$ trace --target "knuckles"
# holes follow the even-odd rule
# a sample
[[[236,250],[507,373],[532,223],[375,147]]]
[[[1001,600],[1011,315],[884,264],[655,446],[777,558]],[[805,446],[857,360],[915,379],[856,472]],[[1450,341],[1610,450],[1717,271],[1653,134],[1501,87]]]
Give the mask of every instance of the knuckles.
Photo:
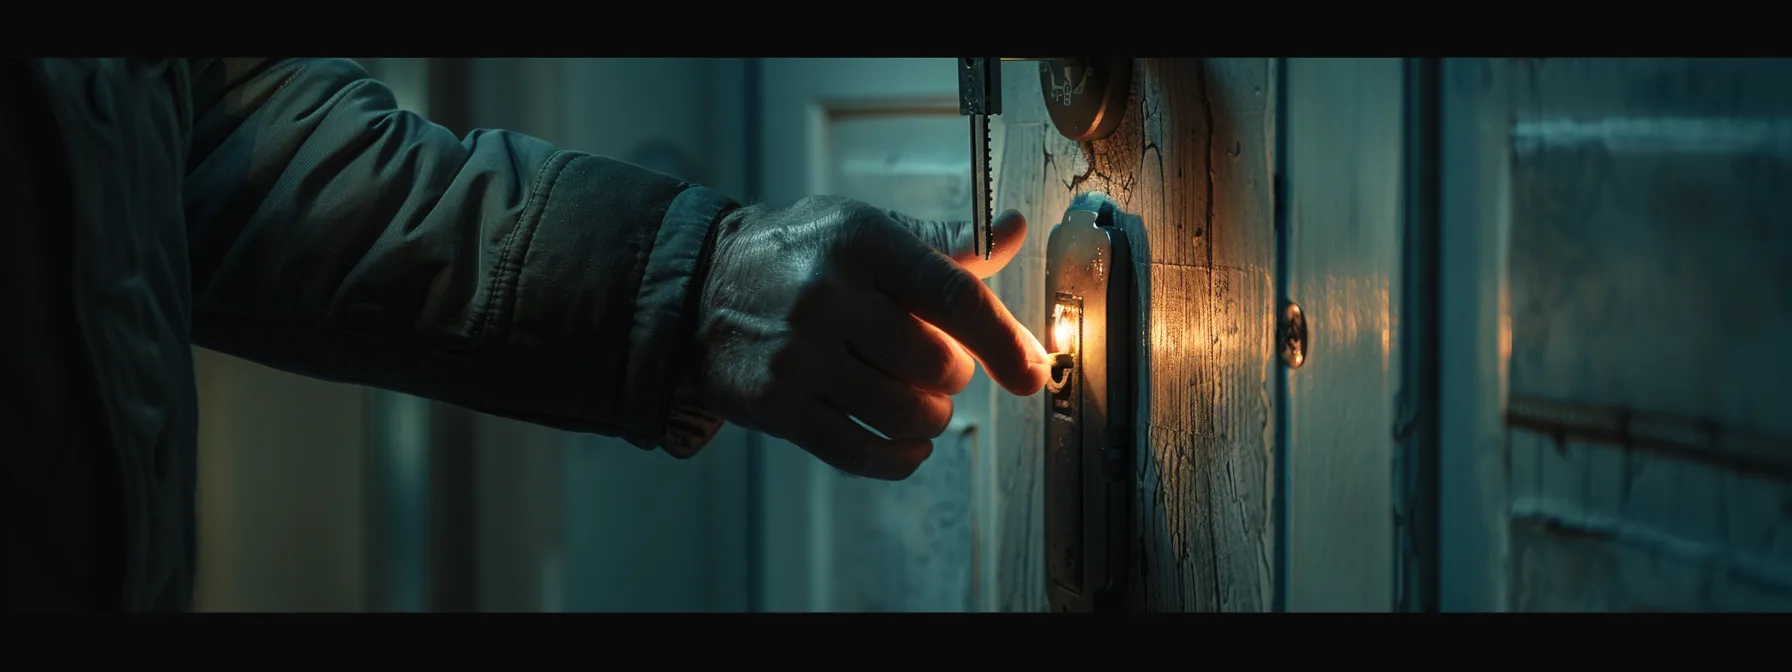
[[[967,231],[961,227],[955,227],[945,223],[928,221],[915,223],[913,230],[914,234],[927,245],[936,251],[949,256],[953,256],[969,242],[965,235]]]
[[[804,350],[793,341],[786,341],[775,348],[765,362],[766,381],[764,387],[768,393],[774,395],[781,391],[787,391],[801,381],[807,374],[807,358]]]
[[[943,306],[946,310],[962,315],[969,315],[985,309],[981,284],[973,275],[956,268],[950,268],[943,265],[932,265],[939,270],[934,281]]]
[[[955,395],[965,391],[974,375],[974,366],[966,362],[961,362],[955,357],[949,357],[944,367],[942,390],[946,395]]]
[[[949,426],[954,410],[953,400],[949,397],[932,397],[928,395],[917,395],[912,417],[919,421],[917,427],[923,431],[921,438],[931,439],[939,436],[945,432]]]
[[[787,318],[791,324],[824,326],[837,318],[841,293],[834,274],[819,268],[811,268],[795,274],[790,290],[791,296]]]
[[[804,219],[818,219],[828,214],[838,215],[841,219],[850,220],[864,219],[867,213],[878,213],[881,217],[881,212],[869,204],[859,200],[840,196],[813,195],[801,198],[792,209],[802,215]]]
[[[877,234],[885,229],[890,223],[889,217],[881,210],[862,201],[832,197],[812,197],[803,207],[813,220],[830,222],[829,229],[836,247],[850,250],[869,249],[877,247]]]
[[[954,395],[961,392],[967,387],[974,372],[967,362],[961,362],[954,350],[947,344],[931,339],[924,351],[926,354],[924,383],[934,391],[948,395]]]
[[[892,426],[878,428],[894,438],[919,439],[932,439],[944,433],[950,424],[954,410],[953,400],[949,396],[912,390],[907,394],[901,395],[900,399],[889,399],[885,402],[894,406],[877,414]]]

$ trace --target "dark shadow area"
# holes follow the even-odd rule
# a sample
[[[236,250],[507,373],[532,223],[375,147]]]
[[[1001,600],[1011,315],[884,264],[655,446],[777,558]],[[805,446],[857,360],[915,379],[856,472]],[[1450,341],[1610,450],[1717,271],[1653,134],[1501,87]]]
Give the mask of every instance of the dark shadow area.
[[[1133,470],[1137,483],[1156,482],[1157,475],[1151,449],[1152,370],[1151,326],[1152,322],[1151,296],[1153,259],[1150,242],[1142,216],[1113,207],[1111,213],[1116,226],[1127,233],[1131,248],[1133,271],[1132,297],[1133,301],[1134,332],[1130,335],[1135,343],[1134,360],[1136,369],[1132,377],[1134,406],[1131,420],[1133,457]],[[1128,568],[1128,595],[1139,594],[1143,581],[1138,569],[1144,566],[1148,545],[1143,542],[1146,527],[1142,523],[1143,517],[1135,511],[1130,539],[1134,545],[1132,567]],[[1131,610],[1138,601],[1128,599],[1128,605]]]

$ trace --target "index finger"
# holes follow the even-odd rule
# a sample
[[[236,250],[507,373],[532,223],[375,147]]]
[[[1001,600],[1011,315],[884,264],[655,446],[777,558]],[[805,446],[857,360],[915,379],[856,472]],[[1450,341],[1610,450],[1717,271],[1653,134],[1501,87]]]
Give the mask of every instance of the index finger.
[[[1029,396],[1043,387],[1049,371],[1046,352],[1035,336],[1015,319],[999,298],[977,277],[954,260],[937,251],[904,228],[892,222],[868,241],[881,249],[865,256],[873,260],[873,278],[878,288],[917,317],[937,327],[962,344],[996,382],[1016,395]]]

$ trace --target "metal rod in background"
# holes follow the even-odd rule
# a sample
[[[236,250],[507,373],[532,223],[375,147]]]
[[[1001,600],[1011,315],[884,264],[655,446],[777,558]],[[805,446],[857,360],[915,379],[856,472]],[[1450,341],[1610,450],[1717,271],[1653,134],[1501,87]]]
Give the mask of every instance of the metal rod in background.
[[[430,457],[429,402],[418,397],[375,388],[363,388],[366,459],[365,495],[366,609],[376,612],[422,612],[430,610],[431,582],[429,480]],[[425,58],[357,58],[372,75],[389,84],[401,105],[428,117],[427,89],[430,60]]]
[[[368,611],[379,612],[424,612],[430,608],[430,555],[428,483],[429,455],[428,401],[400,393],[370,388],[364,391],[367,435],[367,512],[366,541],[368,570],[366,582]]]
[[[479,545],[477,536],[478,488],[476,416],[470,411],[447,404],[430,403],[430,446],[429,487],[431,580],[430,611],[469,612],[478,610],[478,565]],[[434,58],[429,63],[427,97],[430,120],[462,136],[471,131],[471,59],[462,58]]]

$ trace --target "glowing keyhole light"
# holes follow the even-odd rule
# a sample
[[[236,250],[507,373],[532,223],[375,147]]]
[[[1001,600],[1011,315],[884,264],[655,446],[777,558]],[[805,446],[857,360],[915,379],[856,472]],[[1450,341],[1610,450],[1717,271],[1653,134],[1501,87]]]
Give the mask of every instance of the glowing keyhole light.
[[[1053,347],[1055,352],[1073,352],[1075,343],[1076,331],[1075,317],[1072,310],[1061,304],[1056,304],[1053,311]]]

